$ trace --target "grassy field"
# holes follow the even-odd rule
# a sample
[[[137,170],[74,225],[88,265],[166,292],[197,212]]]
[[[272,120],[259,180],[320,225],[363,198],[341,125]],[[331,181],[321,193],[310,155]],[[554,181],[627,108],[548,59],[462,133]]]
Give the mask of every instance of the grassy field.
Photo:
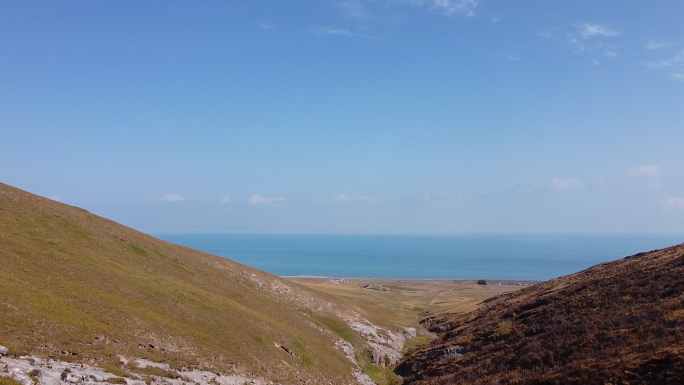
[[[0,344],[10,348],[10,354],[36,354],[61,360],[83,362],[120,371],[119,356],[148,359],[169,364],[175,369],[203,368],[222,373],[250,374],[274,381],[352,382],[352,365],[334,343],[343,327],[331,330],[327,324],[345,325],[338,315],[346,311],[327,296],[302,286],[228,260],[165,242],[93,215],[83,210],[49,200],[0,184]]]
[[[517,290],[521,286],[495,285],[478,285],[474,280],[400,280],[378,279],[347,279],[337,284],[334,279],[313,277],[289,277],[288,279],[302,284],[316,291],[330,295],[343,303],[351,304],[365,310],[365,314],[375,323],[388,327],[397,326],[411,326],[421,328],[419,321],[427,317],[438,316],[448,313],[460,313],[476,309],[482,300],[500,294]],[[417,342],[425,341],[425,337],[421,337]]]

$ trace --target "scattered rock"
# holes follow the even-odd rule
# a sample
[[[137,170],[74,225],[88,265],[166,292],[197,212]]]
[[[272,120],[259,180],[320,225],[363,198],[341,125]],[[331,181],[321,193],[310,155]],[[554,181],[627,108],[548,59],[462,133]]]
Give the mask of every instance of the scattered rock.
[[[122,378],[98,368],[83,364],[78,364],[52,360],[46,361],[36,357],[23,356],[18,358],[3,357],[3,362],[0,366],[4,366],[6,374],[0,374],[9,376],[24,385],[34,385],[34,379],[41,385],[81,384],[94,385],[108,385],[114,381],[125,381],[127,385],[148,385],[143,381],[130,378]],[[179,371],[180,378],[169,378],[152,376],[151,384],[156,385],[242,385],[247,383],[257,385],[266,385],[270,382],[256,378],[252,378],[239,375],[219,375],[208,371],[190,370],[188,371]],[[138,359],[134,361],[142,368],[150,366],[169,370],[169,365],[146,360]]]
[[[5,346],[0,346],[0,355],[6,355],[8,352],[8,348],[4,347]]]

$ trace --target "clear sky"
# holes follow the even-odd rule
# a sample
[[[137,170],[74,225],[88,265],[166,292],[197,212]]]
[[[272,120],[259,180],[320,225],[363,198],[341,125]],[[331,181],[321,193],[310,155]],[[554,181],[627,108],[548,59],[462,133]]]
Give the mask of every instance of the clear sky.
[[[92,212],[146,232],[290,232],[454,234],[459,233],[596,232],[684,232],[684,2],[679,0],[645,1],[342,0],[283,1],[21,1],[0,1],[0,181]]]

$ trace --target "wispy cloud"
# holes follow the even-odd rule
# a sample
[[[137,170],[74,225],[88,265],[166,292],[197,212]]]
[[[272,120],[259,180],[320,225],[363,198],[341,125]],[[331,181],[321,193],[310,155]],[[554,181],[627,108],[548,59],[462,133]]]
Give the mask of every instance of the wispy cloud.
[[[363,3],[357,0],[347,0],[337,3],[338,7],[341,8],[347,17],[357,19],[367,19],[371,18],[371,14]]]
[[[666,199],[664,203],[664,207],[669,208],[684,209],[684,198],[682,197],[673,197]]]
[[[629,170],[629,176],[646,177],[654,177],[659,176],[663,174],[663,170],[659,166],[655,165],[641,165],[643,166],[634,167]]]
[[[553,190],[559,192],[570,192],[580,190],[584,188],[585,186],[583,182],[575,179],[567,178],[555,178],[550,182],[549,187]]]
[[[584,40],[597,36],[617,36],[622,33],[617,31],[600,24],[582,23],[576,26],[579,34]]]
[[[474,16],[476,8],[480,0],[389,0],[388,3],[393,4],[407,4],[413,6],[423,7],[430,10],[437,10],[447,17],[455,14],[463,14],[470,17]]]
[[[645,45],[644,49],[651,50],[657,50],[665,48],[670,47],[672,44],[666,41],[649,40]]]
[[[309,32],[315,35],[322,36],[326,35],[339,36],[355,36],[352,32],[346,29],[338,27],[333,27],[327,26],[329,27],[313,27],[309,28]]]
[[[621,32],[611,29],[601,24],[583,23],[575,25],[574,30],[566,34],[568,43],[577,54],[592,53],[600,52],[606,57],[613,58],[617,56],[618,52],[617,47],[603,38],[615,37],[621,35]],[[599,64],[599,61],[592,57],[593,64]],[[547,38],[553,38],[550,36]]]
[[[544,39],[551,40],[556,40],[557,38],[557,37],[555,33],[551,31],[546,30],[544,31],[540,31],[537,35],[542,38]]]
[[[643,64],[651,68],[656,69],[662,69],[668,71],[671,78],[677,81],[684,82],[684,51],[683,49],[670,58],[653,62],[644,62]]]
[[[354,196],[345,194],[341,194],[336,197],[330,200],[333,202],[348,202],[352,201],[361,202],[376,202],[380,201],[380,198],[375,196],[370,196],[358,195]]]
[[[166,194],[160,198],[161,201],[168,202],[178,202],[183,201],[186,199],[185,198],[177,194]]]
[[[225,204],[231,202],[231,198],[229,196],[225,196],[220,199],[220,203]]]
[[[282,197],[268,197],[260,195],[254,195],[247,201],[251,204],[258,205],[267,205],[278,202],[282,202],[286,201],[286,199]]]
[[[61,202],[61,197],[58,195],[54,195],[49,198],[50,199],[54,201]]]
[[[433,3],[432,7],[441,10],[444,15],[450,16],[457,13],[464,14],[471,17],[475,15],[475,9],[478,4],[478,0],[433,0],[432,3]]]
[[[510,61],[520,61],[521,59],[521,57],[520,56],[509,52],[501,51],[498,53],[507,60]]]
[[[647,66],[651,68],[679,68],[684,67],[684,50],[679,52],[672,57],[671,58],[658,61],[654,62],[649,62],[643,63]]]
[[[257,27],[261,29],[262,31],[269,32],[272,30],[276,29],[276,25],[268,23],[263,22],[259,22],[258,24],[257,22]]]

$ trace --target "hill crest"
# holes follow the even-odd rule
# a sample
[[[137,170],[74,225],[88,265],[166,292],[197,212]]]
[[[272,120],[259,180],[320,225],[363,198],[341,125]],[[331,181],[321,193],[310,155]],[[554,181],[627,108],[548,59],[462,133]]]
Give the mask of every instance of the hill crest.
[[[398,325],[379,326],[368,321],[363,312],[301,285],[226,259],[166,242],[79,209],[0,184],[0,310],[0,345],[8,347],[11,355],[30,355],[92,365],[122,374],[128,372],[121,360],[148,360],[169,365],[172,370],[202,370],[281,383],[352,383],[367,379],[356,364],[354,355],[365,351],[373,340],[354,329],[357,324],[370,328],[384,341],[394,341],[399,348],[405,338]]]
[[[601,264],[580,272],[486,300],[479,310],[464,314],[424,320],[424,325],[439,336],[430,345],[410,352],[397,369],[407,384],[599,384],[684,383],[684,244]]]

